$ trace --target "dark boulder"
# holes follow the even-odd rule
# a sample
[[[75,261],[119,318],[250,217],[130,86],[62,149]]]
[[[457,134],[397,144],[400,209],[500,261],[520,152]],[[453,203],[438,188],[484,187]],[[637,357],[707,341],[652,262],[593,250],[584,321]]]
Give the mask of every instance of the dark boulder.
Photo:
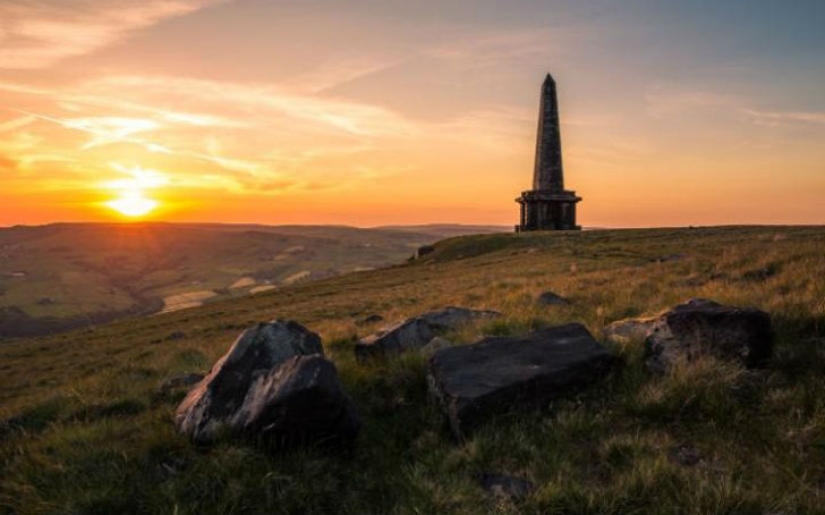
[[[198,442],[209,442],[225,435],[259,437],[286,444],[299,440],[307,442],[332,435],[348,438],[358,429],[358,417],[351,402],[341,390],[334,365],[324,359],[320,337],[295,322],[277,320],[245,331],[199,384],[193,388],[178,407],[174,420],[178,431]],[[317,430],[320,425],[327,427],[324,431]],[[295,408],[296,403],[302,405],[301,409]],[[324,420],[319,411],[327,414]]]
[[[232,419],[232,423],[241,433],[260,438],[278,445],[289,445],[325,442],[347,442],[355,439],[361,427],[360,418],[351,400],[343,391],[334,365],[319,354],[294,356],[257,380],[246,396],[243,404]]]
[[[428,344],[438,334],[448,330],[455,329],[465,324],[484,319],[490,319],[502,316],[499,312],[488,310],[476,310],[467,308],[450,306],[443,309],[427,312],[417,317],[408,319],[396,325],[364,338],[355,344],[355,355],[359,362],[374,357],[385,357],[399,354],[408,350],[421,348]]]
[[[702,356],[709,355],[719,359],[739,362],[748,367],[755,367],[763,364],[772,356],[772,332],[769,314],[754,308],[726,306],[705,299],[692,299],[657,317],[646,338],[646,363],[649,368],[662,372],[666,371],[679,361],[692,361]]]
[[[431,392],[438,401],[447,417],[456,436],[460,438],[482,423],[515,408],[544,408],[552,400],[568,392],[577,390],[599,378],[616,362],[616,358],[592,338],[586,328],[578,323],[544,329],[521,337],[488,337],[473,345],[445,349],[436,353],[428,362],[428,380]]]

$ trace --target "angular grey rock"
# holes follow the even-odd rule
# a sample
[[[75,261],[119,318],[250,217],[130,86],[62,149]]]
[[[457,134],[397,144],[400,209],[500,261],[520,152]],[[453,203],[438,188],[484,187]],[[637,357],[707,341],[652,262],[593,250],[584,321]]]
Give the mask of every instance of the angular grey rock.
[[[317,432],[322,417],[319,412],[328,413],[324,421],[330,434],[351,435],[357,415],[349,400],[340,389],[334,365],[324,360],[320,337],[295,322],[277,320],[245,331],[199,384],[193,388],[177,408],[174,422],[178,431],[198,442],[208,442],[225,435],[275,438],[275,443],[290,443],[295,435],[306,435],[307,440],[326,436]],[[295,403],[303,405],[303,411],[296,411]]]
[[[605,326],[603,332],[605,339],[616,342],[643,341],[647,336],[648,332],[652,327],[655,321],[652,317],[645,319],[627,319],[615,321]]]
[[[482,423],[512,409],[521,407],[536,408],[546,407],[551,400],[584,386],[604,376],[606,371],[616,362],[616,358],[592,338],[586,328],[579,324],[569,324],[545,329],[520,337],[488,337],[473,345],[449,348],[438,352],[429,360],[427,376],[431,394],[437,399],[448,419],[455,435],[460,439]]]
[[[501,312],[490,310],[477,310],[461,307],[450,306],[443,309],[424,313],[420,317],[438,329],[457,329],[460,325],[485,319],[493,319],[502,316]]]
[[[350,441],[355,439],[361,427],[360,418],[352,402],[342,389],[335,366],[320,354],[294,356],[278,367],[256,380],[245,397],[243,405],[232,418],[232,424],[240,433],[261,438],[280,446],[312,443]]]
[[[538,303],[543,306],[560,305],[571,305],[570,301],[563,297],[558,295],[551,291],[547,291],[539,295],[538,299]]]
[[[460,307],[450,307],[440,310],[428,312],[416,317],[408,319],[396,325],[364,338],[355,344],[356,359],[360,362],[375,357],[385,357],[398,354],[413,349],[418,349],[426,345],[440,332],[457,328],[463,324],[483,319],[491,319],[502,315],[498,312],[489,310],[476,310]]]
[[[432,325],[420,317],[415,317],[387,329],[357,341],[354,350],[357,361],[362,362],[371,358],[382,357],[399,354],[408,350],[422,347],[428,343],[436,334]]]
[[[737,361],[750,368],[764,364],[772,355],[772,331],[769,314],[754,308],[726,306],[704,299],[691,299],[658,317],[651,328],[645,343],[647,356],[646,363],[650,369],[661,372],[669,370],[680,360],[692,361],[704,355],[709,355],[719,359]]]

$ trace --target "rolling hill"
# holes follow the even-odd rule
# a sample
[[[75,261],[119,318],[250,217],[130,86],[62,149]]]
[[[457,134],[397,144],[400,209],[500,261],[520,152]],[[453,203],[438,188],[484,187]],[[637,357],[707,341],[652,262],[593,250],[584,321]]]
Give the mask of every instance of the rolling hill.
[[[0,511],[18,513],[640,513],[821,513],[825,492],[825,227],[713,227],[692,229],[664,229],[476,235],[438,241],[433,252],[408,264],[301,283],[255,295],[223,299],[195,308],[44,337],[0,343],[0,464]],[[582,322],[599,341],[605,325],[617,319],[656,313],[695,296],[730,304],[757,307],[770,313],[775,334],[775,355],[765,369],[750,371],[709,359],[662,376],[644,368],[642,341],[604,344],[623,359],[624,366],[590,389],[536,411],[515,411],[487,424],[463,442],[455,440],[426,390],[425,357],[415,353],[361,365],[353,357],[354,339],[371,334],[380,324],[362,322],[373,313],[390,322],[449,305],[500,310],[504,316],[445,335],[461,346],[487,335],[521,335],[538,328],[572,322]],[[274,453],[253,443],[227,440],[211,446],[196,446],[173,431],[172,414],[186,391],[163,392],[160,384],[178,374],[207,371],[244,328],[273,318],[292,319],[317,332],[365,423],[355,447],[339,454],[318,447]],[[522,500],[489,496],[479,485],[479,477],[489,472],[528,479],[536,488]],[[548,290],[570,299],[569,306],[542,306],[536,298]]]
[[[255,294],[294,283],[397,264],[411,256],[419,246],[453,235],[501,231],[500,227],[444,225],[364,229],[342,226],[285,226],[141,223],[137,224],[56,224],[47,226],[0,228],[0,338],[48,333],[72,327],[87,326],[125,316],[142,315],[191,307],[222,298]]]

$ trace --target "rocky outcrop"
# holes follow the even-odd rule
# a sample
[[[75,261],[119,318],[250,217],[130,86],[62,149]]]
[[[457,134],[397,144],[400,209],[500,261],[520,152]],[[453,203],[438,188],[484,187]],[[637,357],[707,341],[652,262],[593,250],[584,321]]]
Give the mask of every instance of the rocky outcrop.
[[[175,423],[177,430],[198,442],[209,442],[225,436],[250,437],[281,445],[354,438],[360,426],[358,415],[352,403],[342,390],[334,365],[324,358],[320,337],[295,322],[277,320],[245,331],[199,384],[192,389],[176,410]]]
[[[755,308],[726,306],[705,299],[692,299],[657,317],[649,330],[646,342],[646,365],[653,370],[664,372],[680,361],[689,362],[708,354],[718,359],[738,362],[748,367],[763,365],[772,356],[772,332],[769,314]]]
[[[355,354],[358,361],[362,361],[376,357],[385,357],[398,354],[413,349],[418,349],[426,345],[441,332],[457,328],[464,324],[483,319],[490,319],[502,316],[499,312],[488,310],[476,310],[460,307],[448,307],[440,310],[431,311],[405,321],[370,336],[361,339],[355,346]]]
[[[480,424],[515,408],[543,408],[553,399],[581,388],[599,378],[616,362],[616,358],[592,338],[586,328],[579,324],[570,324],[541,330],[521,337],[488,337],[473,345],[445,349],[438,352],[428,362],[428,381],[431,393],[438,401],[449,421],[455,435],[460,439]]]

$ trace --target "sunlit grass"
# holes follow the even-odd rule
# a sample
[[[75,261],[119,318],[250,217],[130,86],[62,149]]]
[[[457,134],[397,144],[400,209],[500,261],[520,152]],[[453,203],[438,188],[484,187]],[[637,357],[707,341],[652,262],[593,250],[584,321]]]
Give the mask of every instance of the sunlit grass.
[[[98,329],[0,345],[0,416],[7,421],[2,427],[0,509],[15,513],[70,512],[105,513],[730,513],[821,513],[825,504],[825,281],[825,230],[817,228],[714,228],[693,230],[618,231],[484,236],[445,241],[427,258],[411,265],[327,280],[183,312],[115,323]],[[427,394],[424,358],[415,354],[359,366],[352,356],[353,341],[382,325],[360,326],[355,322],[377,312],[387,323],[450,304],[500,310],[505,316],[446,334],[460,345],[490,334],[521,334],[540,327],[573,321],[583,322],[598,339],[604,325],[622,317],[653,314],[692,297],[706,297],[727,303],[756,306],[771,313],[776,333],[776,357],[765,371],[747,371],[709,358],[662,377],[644,369],[641,341],[607,345],[624,359],[622,368],[578,396],[555,402],[546,413],[513,412],[488,423],[464,442],[456,442]],[[365,422],[355,450],[331,455],[317,448],[274,453],[243,443],[225,442],[212,447],[198,448],[175,434],[170,420],[184,392],[160,393],[157,387],[172,374],[206,371],[244,327],[271,318],[294,318],[320,334]],[[479,473],[508,473],[534,482],[535,492],[522,502],[487,497],[476,482]],[[571,300],[571,306],[539,306],[535,298],[549,289]],[[693,459],[680,461],[683,449]]]

